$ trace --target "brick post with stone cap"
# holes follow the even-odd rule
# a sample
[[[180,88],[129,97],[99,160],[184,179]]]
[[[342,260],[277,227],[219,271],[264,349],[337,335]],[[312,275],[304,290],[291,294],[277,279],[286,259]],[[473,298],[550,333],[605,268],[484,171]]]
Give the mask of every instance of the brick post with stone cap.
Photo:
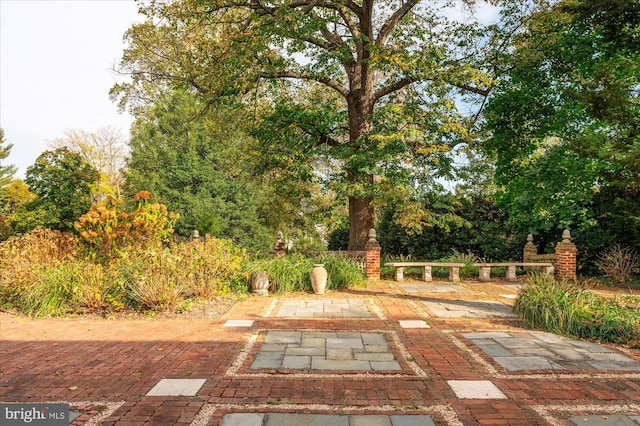
[[[528,233],[527,237],[527,241],[523,249],[523,263],[533,262],[534,258],[537,254],[537,246],[533,242],[533,235]]]
[[[576,245],[571,242],[572,238],[569,230],[564,230],[562,236],[562,241],[556,245],[555,251],[556,255],[555,273],[558,279],[565,279],[576,280],[577,271],[577,250]]]
[[[365,273],[367,280],[380,280],[380,263],[381,247],[376,238],[376,230],[371,228],[368,235],[368,240],[364,248],[365,250]]]

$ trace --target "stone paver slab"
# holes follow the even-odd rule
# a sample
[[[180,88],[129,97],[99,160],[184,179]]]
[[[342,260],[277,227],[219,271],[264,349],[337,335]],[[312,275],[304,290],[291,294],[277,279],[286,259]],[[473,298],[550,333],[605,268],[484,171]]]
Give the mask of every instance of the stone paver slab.
[[[312,414],[298,414],[276,413],[270,413],[266,415],[265,426],[349,426],[349,421],[347,416]]]
[[[367,361],[343,360],[334,360],[322,359],[318,357],[313,357],[312,360],[311,369],[316,370],[364,370],[371,371],[371,364]]]
[[[392,426],[389,416],[383,415],[349,415],[349,426]]]
[[[586,426],[637,426],[638,424],[631,418],[627,416],[615,415],[592,415],[590,416],[574,416],[570,418],[570,421],[577,425]]]
[[[549,370],[554,369],[554,364],[544,357],[534,356],[509,356],[507,357],[494,357],[494,360],[504,368],[511,371],[526,370]]]
[[[429,415],[391,415],[390,418],[392,426],[435,426],[435,424]]]
[[[423,320],[400,320],[399,323],[400,327],[407,329],[420,328],[430,328],[429,324],[425,323],[427,322]]]
[[[285,356],[282,362],[282,368],[289,369],[310,369],[311,363],[311,356]]]
[[[491,381],[485,380],[449,380],[447,382],[458,398],[463,399],[508,399]]]
[[[356,348],[363,349],[364,347],[363,343],[361,339],[353,338],[329,338],[326,342],[326,347],[331,349],[348,348]]]
[[[161,379],[145,396],[195,396],[206,381],[206,379]]]
[[[232,413],[224,416],[219,426],[262,426],[265,414],[250,413]]]

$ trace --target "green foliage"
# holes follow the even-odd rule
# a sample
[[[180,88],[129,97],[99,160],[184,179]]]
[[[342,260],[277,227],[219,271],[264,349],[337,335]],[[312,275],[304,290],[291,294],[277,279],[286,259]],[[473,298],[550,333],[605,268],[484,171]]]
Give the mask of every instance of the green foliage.
[[[438,202],[425,202],[425,209],[435,209],[434,215],[454,217],[458,218],[447,227],[435,222],[425,227],[423,232],[417,235],[401,226],[395,218],[400,213],[387,210],[383,212],[383,216],[377,228],[379,241],[385,254],[395,257],[402,255],[425,261],[450,258],[455,252],[471,254],[487,260],[502,261],[521,258],[523,245],[526,241],[526,233],[509,223],[506,212],[491,199],[482,197],[466,198],[454,198],[450,196],[439,197]],[[442,209],[443,215],[436,208]]]
[[[27,211],[34,212],[39,210],[45,212],[43,226],[54,230],[69,231],[73,229],[73,223],[84,213],[89,209],[92,203],[92,193],[91,186],[98,181],[100,173],[78,154],[72,152],[66,148],[60,148],[53,151],[46,151],[37,158],[35,164],[27,168],[25,182],[38,197],[26,206]]]
[[[0,189],[1,189],[11,182],[16,171],[16,167],[12,165],[0,165]],[[4,160],[8,157],[13,146],[13,144],[7,144],[4,135],[4,130],[0,127],[0,160]]]
[[[599,341],[630,345],[632,347],[640,347],[640,297],[619,297],[608,299],[579,288],[573,284],[557,282],[551,278],[540,275],[530,277],[527,284],[523,288],[514,306],[514,312],[518,313],[531,327],[539,327],[551,332],[570,335]]]
[[[637,237],[640,166],[640,106],[637,87],[640,82],[640,43],[637,35],[640,28],[640,2],[636,0],[622,1],[562,0],[546,4],[526,22],[516,40],[516,49],[509,59],[510,65],[489,101],[485,112],[486,128],[490,135],[484,146],[489,156],[496,158],[496,182],[503,187],[497,197],[516,225],[548,241],[567,227],[571,228],[581,251],[579,259],[583,272],[593,272],[594,257],[616,241],[635,246],[640,242]]]
[[[310,272],[314,264],[320,263],[324,264],[328,274],[326,290],[337,290],[362,286],[366,284],[366,280],[362,271],[348,259],[334,255],[328,255],[317,258],[312,258],[298,254],[287,256],[253,260],[245,265],[244,270],[245,282],[249,286],[253,275],[260,270],[266,272],[272,287],[276,293],[299,292],[311,292],[312,288],[310,276]]]
[[[610,282],[620,284],[627,282],[631,278],[632,274],[639,272],[640,260],[636,251],[628,247],[623,247],[617,244],[600,255],[596,264],[602,273]]]
[[[138,110],[140,114],[132,130],[131,147],[131,157],[127,173],[126,192],[132,195],[141,190],[149,190],[172,211],[179,213],[182,219],[176,225],[176,232],[184,237],[189,236],[196,228],[200,234],[228,238],[252,250],[267,250],[271,240],[260,211],[261,203],[266,202],[265,189],[250,173],[254,158],[259,156],[252,145],[252,140],[242,132],[248,117],[228,106],[222,106],[214,111],[206,110],[207,106],[192,94],[180,89],[166,94],[165,98],[152,107]],[[279,209],[273,207],[275,215]]]

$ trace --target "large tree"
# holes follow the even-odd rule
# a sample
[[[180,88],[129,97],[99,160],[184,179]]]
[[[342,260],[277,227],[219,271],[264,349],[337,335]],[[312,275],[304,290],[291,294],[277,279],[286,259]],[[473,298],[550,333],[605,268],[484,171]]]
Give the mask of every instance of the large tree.
[[[64,147],[51,151],[46,151],[39,156],[33,165],[27,168],[25,182],[38,197],[26,205],[27,210],[42,212],[46,213],[43,225],[51,229],[66,231],[74,230],[73,224],[80,216],[88,211],[92,203],[92,187],[99,179],[99,172],[81,156]]]
[[[79,154],[101,173],[100,185],[98,192],[104,194],[110,194],[119,198],[124,180],[123,173],[128,155],[127,142],[119,129],[112,126],[103,126],[94,132],[78,129],[67,129],[62,137],[56,138],[47,142],[51,149],[67,148],[71,151]]]
[[[519,37],[509,70],[495,90],[486,110],[487,126],[492,135],[484,146],[497,159],[496,178],[504,190],[498,195],[510,210],[512,219],[532,233],[551,234],[554,241],[562,228],[571,227],[583,248],[590,247],[588,256],[592,257],[614,241],[639,246],[637,231],[640,224],[640,51],[640,0],[561,0],[552,2],[528,21]]]
[[[433,179],[435,173],[447,173],[446,153],[458,143],[471,141],[474,136],[470,131],[477,109],[465,117],[455,106],[463,100],[468,105],[482,102],[491,85],[498,55],[515,21],[492,27],[493,37],[476,20],[450,18],[460,11],[456,7],[473,6],[474,1],[289,0],[262,1],[258,0],[183,0],[171,2],[151,2],[144,10],[150,20],[130,28],[126,36],[129,44],[119,71],[132,75],[132,83],[115,86],[114,93],[135,109],[146,102],[148,93],[160,93],[168,85],[187,87],[204,96],[212,106],[221,96],[240,96],[246,109],[249,102],[266,94],[272,113],[265,118],[260,135],[264,143],[263,156],[275,159],[275,164],[301,164],[303,176],[330,179],[348,199],[350,232],[349,249],[361,249],[366,241],[368,230],[374,226],[374,197],[400,186],[410,188]],[[306,166],[323,157],[326,169],[307,172]]]

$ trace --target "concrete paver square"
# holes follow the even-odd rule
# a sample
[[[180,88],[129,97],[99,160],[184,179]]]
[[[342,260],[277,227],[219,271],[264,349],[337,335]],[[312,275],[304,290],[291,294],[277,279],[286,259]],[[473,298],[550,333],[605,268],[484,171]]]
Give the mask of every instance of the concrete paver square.
[[[311,369],[316,370],[367,370],[367,371],[371,370],[371,363],[367,361],[343,360],[334,360],[324,359],[317,357],[312,357]]]
[[[617,415],[592,415],[590,416],[574,416],[570,418],[570,421],[577,425],[586,426],[637,426],[638,424],[631,418],[627,416]]]
[[[250,413],[232,413],[224,416],[219,426],[262,426],[265,414]]]
[[[400,327],[407,329],[416,328],[430,328],[430,326],[423,320],[400,320],[399,323]]]
[[[392,426],[389,416],[383,415],[349,415],[349,426]]]
[[[206,381],[206,379],[161,379],[145,396],[195,396]]]
[[[508,399],[491,381],[485,380],[449,380],[447,382],[458,398],[463,399]]]
[[[288,369],[309,369],[311,365],[311,356],[286,356],[286,354],[282,362],[282,367]]]
[[[551,363],[547,358],[539,356],[509,356],[505,357],[494,357],[494,360],[504,368],[511,371],[526,370],[550,370],[556,368],[562,368]]]
[[[265,426],[349,426],[348,416],[312,414],[299,414],[277,413],[268,413],[266,416]]]
[[[392,426],[435,426],[435,424],[429,415],[391,415],[390,418]]]
[[[329,338],[326,342],[326,347],[329,349],[352,348],[363,349],[364,347],[362,340],[357,338]]]
[[[254,324],[254,320],[228,320],[222,325],[225,327],[250,327]]]

